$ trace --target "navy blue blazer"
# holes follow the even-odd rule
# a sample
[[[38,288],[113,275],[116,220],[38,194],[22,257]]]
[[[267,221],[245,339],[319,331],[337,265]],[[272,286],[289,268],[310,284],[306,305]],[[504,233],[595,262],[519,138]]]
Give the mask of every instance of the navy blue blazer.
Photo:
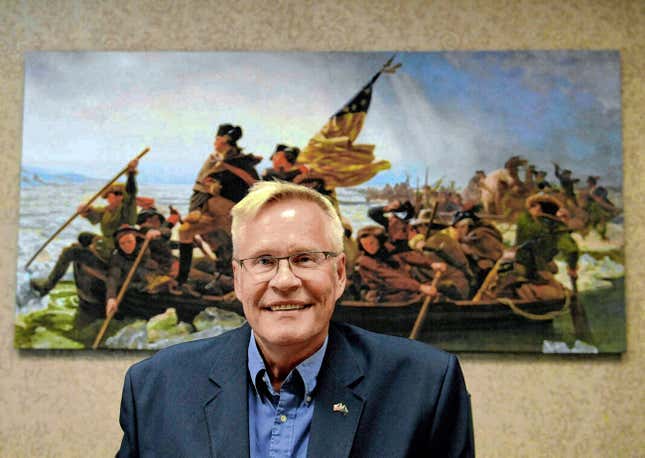
[[[319,375],[314,401],[315,407],[308,450],[308,457],[474,457],[474,449],[470,403],[457,357],[424,344],[401,338],[372,333],[350,325],[331,323],[328,346]],[[247,382],[248,384],[247,351],[251,327],[245,325],[218,337],[172,346],[131,367],[126,374],[119,420],[124,433],[118,457],[249,457]],[[333,410],[333,404],[345,403],[347,412]]]

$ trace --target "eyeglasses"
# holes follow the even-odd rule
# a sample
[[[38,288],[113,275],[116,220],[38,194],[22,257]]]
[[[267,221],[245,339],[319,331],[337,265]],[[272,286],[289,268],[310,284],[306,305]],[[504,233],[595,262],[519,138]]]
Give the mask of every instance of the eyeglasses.
[[[234,259],[239,265],[245,269],[256,278],[265,280],[270,278],[274,275],[278,268],[280,261],[286,259],[294,275],[301,277],[313,272],[322,267],[326,260],[329,258],[338,256],[341,253],[325,251],[307,251],[281,257],[266,255],[242,259]]]
[[[122,196],[123,194],[123,192],[121,191],[112,191],[110,192],[116,196]]]

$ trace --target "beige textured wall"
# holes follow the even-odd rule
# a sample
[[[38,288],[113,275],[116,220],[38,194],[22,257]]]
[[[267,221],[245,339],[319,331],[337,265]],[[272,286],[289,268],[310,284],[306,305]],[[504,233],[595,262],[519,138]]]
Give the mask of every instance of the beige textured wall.
[[[18,204],[24,50],[391,50],[620,49],[622,65],[628,291],[628,352],[621,357],[586,358],[504,355],[461,355],[474,406],[476,439],[479,456],[645,456],[645,393],[642,382],[645,353],[641,292],[645,270],[645,232],[638,230],[645,224],[642,144],[645,140],[645,2],[639,1],[405,1],[286,0],[267,6],[261,1],[240,0],[228,6],[206,1],[0,1],[0,165],[4,178],[0,183],[0,217],[0,286],[3,292],[0,302],[0,457],[37,456],[112,456],[121,436],[117,421],[122,378],[127,367],[144,356],[133,353],[82,354],[58,352],[20,353],[12,348]]]

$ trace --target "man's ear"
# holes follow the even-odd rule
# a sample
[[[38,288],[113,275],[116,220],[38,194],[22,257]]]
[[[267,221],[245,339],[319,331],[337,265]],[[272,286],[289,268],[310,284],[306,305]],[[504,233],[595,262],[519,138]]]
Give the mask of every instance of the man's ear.
[[[335,273],[338,286],[337,290],[336,299],[337,300],[341,297],[345,289],[346,285],[347,278],[346,273],[346,256],[344,252],[338,255],[336,261],[336,271]]]
[[[237,298],[241,303],[243,301],[240,297],[238,292],[241,291],[241,284],[240,286],[242,272],[240,271],[241,267],[237,261],[233,260],[231,261],[232,265],[234,284],[234,288],[235,294]]]

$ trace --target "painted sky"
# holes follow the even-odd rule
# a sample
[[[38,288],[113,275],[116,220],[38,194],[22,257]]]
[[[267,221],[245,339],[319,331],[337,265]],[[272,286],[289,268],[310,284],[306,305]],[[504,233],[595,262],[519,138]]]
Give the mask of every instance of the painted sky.
[[[276,143],[287,143],[303,147],[328,119],[363,86],[393,53],[200,53],[32,52],[25,55],[25,100],[22,165],[43,168],[53,172],[70,172],[107,179],[147,145],[152,149],[140,165],[140,182],[191,182],[212,147],[214,131],[221,122],[240,124],[245,132],[239,143],[246,150],[268,158],[259,168],[265,168]],[[463,186],[477,168],[489,171],[500,168],[510,155],[521,154],[553,176],[553,160],[584,180],[587,175],[601,175],[604,185],[622,185],[622,155],[619,52],[615,51],[524,51],[520,52],[466,52],[398,53],[395,60],[403,65],[394,75],[383,75],[375,85],[372,104],[358,142],[376,144],[375,156],[392,161],[392,169],[374,178],[373,184],[409,178],[423,180],[427,166],[431,182],[442,177]]]

